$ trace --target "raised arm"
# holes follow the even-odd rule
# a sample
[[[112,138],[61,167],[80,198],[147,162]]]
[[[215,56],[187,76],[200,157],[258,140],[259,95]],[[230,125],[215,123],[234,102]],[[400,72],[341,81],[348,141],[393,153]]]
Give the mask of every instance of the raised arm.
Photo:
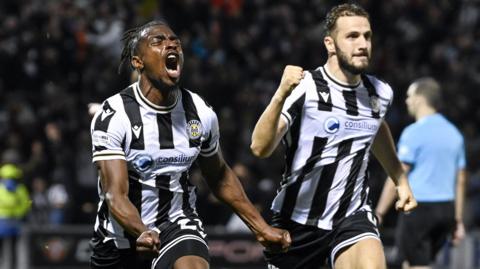
[[[138,211],[128,198],[129,187],[128,180],[128,175],[126,161],[119,159],[112,160],[101,160],[97,162],[100,171],[102,191],[104,192],[109,211],[118,223],[130,234],[136,238],[142,237],[148,237],[146,245],[137,246],[137,250],[158,253],[159,245],[160,243],[157,232],[149,230],[142,221]]]
[[[231,207],[235,213],[239,216],[255,235],[258,241],[264,246],[274,251],[285,250],[289,247],[291,240],[288,231],[274,228],[268,225],[246,195],[240,181],[230,168],[225,162],[221,154],[220,150],[215,154],[208,157],[199,156],[198,163],[205,178],[211,190],[217,198]]]
[[[280,115],[285,101],[292,91],[300,82],[303,77],[303,70],[301,67],[288,65],[285,69],[279,86],[267,107],[259,119],[254,129],[252,136],[251,150],[254,155],[258,157],[263,158],[270,156],[278,145],[281,139],[287,130],[286,122],[280,119]]]
[[[388,124],[383,120],[379,129],[372,146],[372,152],[379,161],[391,179],[392,179],[397,191],[398,199],[395,206],[397,210],[405,211],[409,211],[416,207],[417,203],[410,188],[406,174],[400,161],[397,156],[392,136]]]

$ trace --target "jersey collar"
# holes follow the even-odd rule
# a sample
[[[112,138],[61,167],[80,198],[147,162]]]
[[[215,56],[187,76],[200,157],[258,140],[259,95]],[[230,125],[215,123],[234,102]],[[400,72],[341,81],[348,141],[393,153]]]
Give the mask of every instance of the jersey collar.
[[[146,107],[149,108],[158,113],[168,113],[172,111],[177,104],[181,96],[181,91],[179,91],[173,104],[169,106],[160,106],[153,103],[146,98],[141,91],[139,87],[139,83],[135,81],[134,86],[134,92],[136,100],[141,104]]]
[[[334,78],[334,76],[330,74],[325,66],[321,66],[320,68],[322,71],[330,81],[336,84],[341,87],[346,88],[354,89],[361,85],[361,81],[355,85],[346,84],[342,82],[341,82]]]

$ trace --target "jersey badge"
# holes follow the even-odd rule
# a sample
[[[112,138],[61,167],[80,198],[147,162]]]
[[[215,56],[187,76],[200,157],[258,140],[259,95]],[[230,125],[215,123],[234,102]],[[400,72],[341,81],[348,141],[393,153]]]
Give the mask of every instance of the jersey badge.
[[[195,140],[200,138],[203,132],[203,128],[201,122],[197,120],[190,120],[187,124],[187,132],[190,139]]]
[[[372,108],[373,112],[378,113],[380,110],[380,102],[378,97],[374,96],[373,95],[370,99],[370,104]]]

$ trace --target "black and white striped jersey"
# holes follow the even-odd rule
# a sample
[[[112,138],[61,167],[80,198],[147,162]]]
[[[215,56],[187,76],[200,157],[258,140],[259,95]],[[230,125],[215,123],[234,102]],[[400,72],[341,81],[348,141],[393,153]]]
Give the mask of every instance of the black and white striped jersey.
[[[217,117],[214,111],[196,94],[184,89],[179,90],[175,103],[167,108],[151,103],[141,92],[137,82],[117,94],[107,99],[102,106],[102,110],[97,112],[92,121],[91,130],[93,153],[93,161],[119,159],[126,160],[128,169],[129,183],[129,199],[139,211],[143,222],[147,227],[152,228],[168,220],[172,222],[180,217],[193,217],[197,215],[195,207],[196,195],[194,186],[189,182],[188,170],[199,154],[203,156],[211,156],[217,152],[219,145],[219,134]],[[100,181],[98,185],[100,199],[95,226],[95,231],[107,240],[114,240],[118,248],[128,248],[132,239],[109,213]]]
[[[272,204],[272,210],[298,223],[315,226],[324,229],[332,229],[340,220],[358,210],[371,210],[367,202],[368,190],[366,183],[366,173],[370,147],[381,123],[393,99],[393,91],[389,85],[369,75],[362,75],[362,81],[356,86],[343,85],[334,79],[323,66],[313,71],[305,72],[305,77],[286,100],[280,117],[287,122],[288,130],[283,139],[286,149],[286,164],[281,186]]]

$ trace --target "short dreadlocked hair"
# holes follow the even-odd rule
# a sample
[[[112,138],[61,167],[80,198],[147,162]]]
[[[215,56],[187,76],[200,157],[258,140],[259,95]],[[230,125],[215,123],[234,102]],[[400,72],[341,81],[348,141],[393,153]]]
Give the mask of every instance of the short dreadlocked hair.
[[[162,25],[169,26],[166,21],[162,20],[155,20],[147,23],[143,25],[138,27],[132,28],[124,32],[121,40],[122,40],[124,44],[123,49],[121,55],[121,59],[120,64],[118,69],[118,73],[120,73],[125,64],[128,63],[130,68],[134,69],[132,65],[131,66],[131,61],[132,57],[136,55],[138,42],[141,38],[141,33],[146,29],[153,26]]]
[[[325,21],[325,35],[330,37],[336,27],[336,23],[339,18],[345,16],[359,16],[367,18],[369,21],[369,15],[367,11],[358,5],[351,3],[344,4],[338,5],[334,7],[327,13]]]

